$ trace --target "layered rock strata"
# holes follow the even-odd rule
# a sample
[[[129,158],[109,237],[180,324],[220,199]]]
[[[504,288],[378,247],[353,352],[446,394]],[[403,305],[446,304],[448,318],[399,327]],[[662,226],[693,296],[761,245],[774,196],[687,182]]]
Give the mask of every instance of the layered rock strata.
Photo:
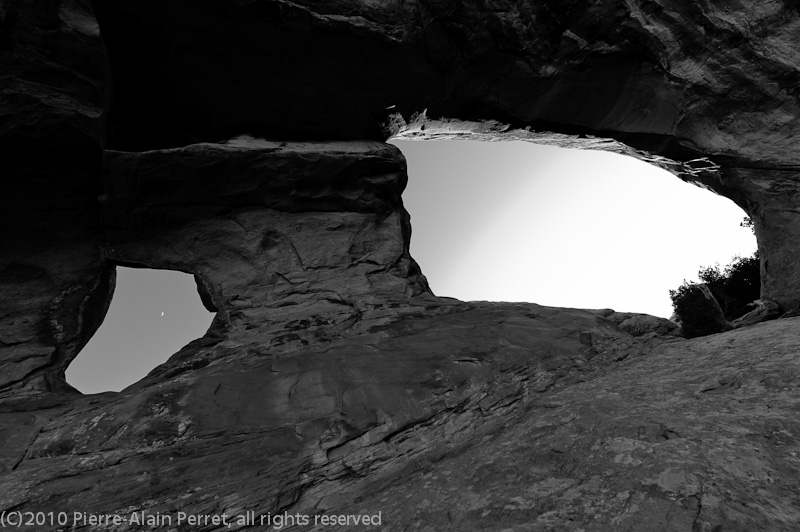
[[[597,370],[636,351],[637,341],[596,314],[525,305],[463,303],[433,297],[408,251],[410,224],[399,198],[406,179],[404,158],[395,147],[378,142],[280,143],[242,137],[228,143],[140,153],[107,152],[101,208],[105,259],[117,264],[181,270],[195,274],[204,302],[218,314],[209,332],[122,393],[72,399],[69,405],[25,414],[26,430],[11,431],[20,414],[7,414],[6,429],[21,439],[6,454],[2,507],[44,511],[55,506],[122,515],[138,511],[169,516],[188,509],[198,514],[295,511],[310,514],[333,510],[408,471],[479,439],[517,418],[544,393],[587,378]]]
[[[406,181],[403,157],[385,141],[395,112],[406,118],[427,107],[430,116],[506,126],[465,126],[497,141],[514,130],[540,140],[542,131],[592,147],[603,145],[647,159],[736,201],[754,220],[762,262],[762,296],[789,311],[800,305],[797,247],[798,91],[800,16],[794,2],[545,1],[523,4],[446,1],[433,3],[264,1],[0,1],[0,154],[6,193],[0,195],[3,229],[0,276],[0,511],[53,511],[150,515],[383,511],[386,526],[404,530],[527,530],[796,530],[800,524],[796,502],[796,325],[791,318],[694,340],[675,338],[665,323],[635,314],[545,308],[532,304],[463,303],[433,296],[408,251],[411,224],[399,198]],[[195,274],[204,304],[218,314],[209,332],[124,392],[83,397],[64,383],[64,370],[103,319],[113,289],[115,264],[176,269]],[[422,139],[442,134],[422,122],[413,134]],[[66,530],[108,530],[107,525],[74,524]],[[119,530],[141,530],[129,521]]]
[[[101,235],[96,197],[101,193],[99,174],[102,161],[103,117],[106,93],[110,90],[106,74],[106,53],[89,0],[76,0],[68,2],[0,2],[0,171],[4,188],[0,196],[0,245],[0,398],[14,396],[30,391],[64,390],[63,372],[103,319],[113,285],[113,272],[105,267],[99,250]]]
[[[96,3],[105,33],[116,87],[111,141],[116,148],[130,150],[171,147],[249,132],[276,139],[384,139],[392,112],[408,117],[427,108],[429,116],[466,120],[494,120],[519,128],[611,138],[655,156],[682,162],[706,158],[721,170],[694,180],[738,203],[754,221],[763,260],[763,296],[778,302],[787,312],[800,304],[800,271],[793,260],[800,223],[793,208],[800,157],[797,153],[800,63],[795,44],[800,37],[800,16],[793,2],[742,3],[653,1],[542,1],[521,5],[500,2],[466,3],[456,0],[410,3],[339,1],[320,6],[312,2],[254,2],[247,0],[202,3],[114,0]]]
[[[75,511],[129,516],[134,512],[175,516],[180,511],[196,514],[260,515],[333,513],[403,476],[496,433],[547,397],[546,393],[591,377],[599,369],[640,350],[634,339],[590,312],[552,309],[531,305],[442,303],[421,298],[399,307],[370,312],[348,324],[288,321],[280,332],[271,322],[214,330],[173,357],[139,383],[121,393],[74,399],[69,407],[2,416],[6,431],[20,439],[5,446],[0,507],[29,511],[67,508]],[[106,530],[100,525],[79,527],[75,530]],[[197,530],[220,530],[226,528],[209,526]],[[118,529],[137,530],[135,523]],[[392,519],[393,526],[402,526],[403,520]]]
[[[447,457],[375,495],[339,509],[342,514],[382,509],[384,522],[399,530],[539,530],[639,532],[644,531],[793,531],[800,521],[798,504],[798,423],[793,411],[798,407],[797,318],[791,318],[698,339],[668,341],[652,348],[645,356],[631,358],[599,377],[545,395],[521,421],[467,451]]]
[[[285,324],[290,316],[327,318],[327,313],[355,316],[371,305],[386,305],[428,292],[427,283],[408,252],[411,228],[400,198],[406,183],[405,160],[395,147],[379,142],[330,142],[286,143],[240,137],[224,144],[198,144],[179,149],[139,153],[108,152],[104,173],[106,191],[101,198],[105,257],[113,262],[190,272],[196,276],[207,308],[221,312],[219,318],[229,323],[247,309],[272,309],[276,321]],[[265,316],[248,320],[262,322]]]

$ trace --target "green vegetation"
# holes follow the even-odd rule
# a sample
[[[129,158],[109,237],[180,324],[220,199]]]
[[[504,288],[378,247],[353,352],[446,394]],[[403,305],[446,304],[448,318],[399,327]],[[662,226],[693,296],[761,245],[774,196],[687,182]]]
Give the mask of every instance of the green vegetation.
[[[720,313],[719,309],[705,297],[700,285],[686,281],[675,290],[670,290],[670,296],[672,300],[675,316],[680,323],[683,335],[690,338],[721,332],[724,328],[719,319]]]
[[[682,325],[683,334],[688,337],[697,337],[725,330],[725,320],[732,321],[749,312],[748,304],[760,298],[760,266],[757,251],[750,257],[735,257],[732,262],[723,268],[718,265],[701,268],[698,273],[699,280],[706,285],[718,304],[719,309],[704,293],[700,285],[686,281],[675,290],[669,290],[675,312]],[[720,318],[720,309],[724,318]]]
[[[734,257],[731,263],[721,269],[719,264],[701,268],[698,273],[700,283],[691,283],[685,280],[681,286],[674,290],[669,291],[676,317],[681,323],[683,334],[688,338],[712,334],[730,328],[728,323],[750,312],[749,304],[760,298],[760,264],[757,250],[751,257]],[[740,225],[754,231],[753,222],[746,216]]]

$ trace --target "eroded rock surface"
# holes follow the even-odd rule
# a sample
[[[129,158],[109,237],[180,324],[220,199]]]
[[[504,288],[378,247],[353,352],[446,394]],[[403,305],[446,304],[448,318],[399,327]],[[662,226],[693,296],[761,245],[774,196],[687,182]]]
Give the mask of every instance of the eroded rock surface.
[[[754,221],[763,263],[763,295],[777,302],[787,311],[800,305],[800,269],[788,256],[799,253],[795,243],[800,227],[790,194],[797,190],[798,138],[800,59],[795,49],[800,35],[800,14],[795,3],[782,1],[729,3],[656,1],[540,1],[522,5],[499,2],[473,3],[456,0],[410,3],[338,1],[321,6],[309,1],[254,2],[247,0],[203,3],[112,0],[97,5],[107,40],[116,89],[111,143],[119,149],[136,150],[177,146],[249,132],[280,140],[384,139],[393,112],[408,117],[427,108],[431,118],[501,121],[514,127],[612,138],[638,149],[681,162],[706,158],[721,169],[693,180],[735,201]]]
[[[612,312],[603,312],[601,315],[621,328],[621,329],[635,337],[641,337],[647,335],[668,335],[679,336],[678,331],[679,328],[677,324],[667,319],[640,313],[618,312],[610,311]]]
[[[797,317],[698,339],[665,341],[644,356],[630,358],[600,377],[547,394],[517,424],[465,452],[428,465],[424,473],[390,487],[341,512],[382,509],[387,530],[488,530],[641,531],[793,531],[800,522],[798,498],[798,422],[793,412],[798,406]]]
[[[386,305],[428,291],[427,283],[408,252],[411,228],[400,198],[407,181],[405,160],[397,148],[380,142],[276,142],[240,137],[224,144],[199,144],[177,149],[139,153],[108,152],[104,175],[106,190],[102,198],[102,221],[105,231],[104,253],[108,259],[150,267],[183,270],[197,275],[207,305],[229,320],[254,309],[270,307],[281,325],[294,313],[299,319],[327,313],[325,305],[335,313],[358,314],[366,305]],[[321,307],[315,311],[306,307],[308,303]],[[265,317],[243,319],[259,323]]]
[[[407,116],[428,107],[431,116],[470,119],[490,118],[521,123],[544,123],[625,134],[637,148],[649,143],[653,151],[684,150],[776,164],[797,164],[797,153],[781,148],[797,135],[797,79],[799,63],[794,47],[800,28],[797,6],[784,2],[678,2],[542,1],[526,4],[447,1],[410,3],[338,1],[321,6],[314,2],[255,2],[244,0],[203,3],[113,0],[97,7],[107,38],[119,94],[119,142],[174,142],[187,133],[201,135],[231,127],[261,126],[261,135],[312,138],[381,138],[376,126],[390,108]]]
[[[586,379],[619,360],[643,351],[643,345],[593,312],[547,308],[531,304],[441,302],[423,294],[402,305],[373,309],[347,324],[288,321],[280,331],[270,322],[250,321],[246,327],[213,328],[205,338],[190,345],[137,384],[120,393],[76,399],[69,407],[2,416],[7,433],[18,435],[5,448],[0,507],[29,510],[60,508],[127,515],[135,511],[176,515],[179,510],[202,514],[228,513],[333,512],[399,477],[508,426],[549,392]],[[76,530],[107,530],[99,525]]]
[[[62,378],[67,365],[103,320],[113,285],[113,272],[106,268],[101,258],[97,198],[100,193],[99,171],[102,160],[103,112],[109,87],[106,77],[106,55],[99,29],[88,0],[58,2],[20,1],[0,2],[0,168],[3,191],[0,195],[0,246],[0,398],[29,391],[68,390]]]
[[[408,118],[425,108],[445,129],[471,120],[488,139],[556,133],[558,142],[611,147],[651,161],[736,201],[753,219],[762,261],[762,296],[792,314],[800,304],[797,134],[800,18],[796,2],[544,1],[529,3],[301,1],[0,0],[0,158],[3,172],[0,331],[0,511],[195,514],[383,512],[384,530],[436,530],[733,531],[798,530],[796,321],[792,317],[694,340],[677,339],[666,322],[636,314],[544,308],[533,304],[463,303],[433,296],[408,251],[411,228],[400,198],[407,177],[400,152],[385,143],[392,115]],[[103,319],[114,286],[113,264],[176,269],[195,274],[204,304],[218,314],[209,332],[124,392],[82,397],[64,383],[64,370]],[[66,530],[109,530],[109,526],[72,523]],[[417,138],[437,137],[422,122]],[[143,530],[129,521],[117,530]],[[218,525],[174,529],[221,530]]]

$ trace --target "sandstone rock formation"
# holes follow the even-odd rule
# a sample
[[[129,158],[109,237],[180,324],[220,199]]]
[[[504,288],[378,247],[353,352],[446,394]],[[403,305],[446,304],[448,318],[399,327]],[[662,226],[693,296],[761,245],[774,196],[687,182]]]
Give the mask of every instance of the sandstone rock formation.
[[[800,305],[796,194],[800,15],[795,2],[539,1],[531,3],[393,2],[207,0],[202,2],[145,0],[0,1],[0,159],[4,165],[3,246],[0,266],[0,517],[26,511],[108,513],[128,518],[116,530],[143,530],[130,515],[330,513],[383,512],[384,530],[565,530],[776,531],[797,529],[796,320],[786,318],[691,341],[674,337],[666,324],[635,315],[501,303],[464,303],[434,296],[408,252],[411,227],[400,197],[406,178],[403,155],[383,142],[393,121],[418,138],[478,133],[496,141],[508,135],[629,152],[732,199],[752,216],[762,262],[762,296],[790,312]],[[195,274],[204,303],[218,314],[209,332],[124,392],[83,397],[65,383],[63,372],[103,319],[113,290],[115,264],[176,269]],[[110,530],[109,525],[74,520],[39,526],[40,530]],[[176,530],[229,530],[213,524],[172,526]],[[435,124],[410,118],[426,107]]]
[[[793,237],[799,226],[785,191],[795,190],[799,104],[796,92],[800,62],[794,48],[800,31],[797,6],[791,2],[683,2],[541,1],[523,5],[461,2],[377,3],[338,1],[321,7],[309,2],[255,2],[248,0],[205,3],[111,0],[97,3],[99,19],[105,31],[115,86],[111,125],[111,146],[126,150],[172,147],[202,140],[215,140],[246,132],[282,140],[343,139],[383,139],[380,125],[391,111],[407,116],[427,108],[429,116],[469,120],[494,119],[519,127],[613,138],[650,153],[682,161],[710,156],[721,170],[695,180],[738,203],[754,221],[764,272],[763,294],[788,309],[800,304],[800,271],[791,257],[797,254]]]
[[[0,197],[0,220],[2,224],[2,253],[0,257],[0,398],[26,390],[64,390],[63,371],[101,322],[113,287],[113,271],[104,264],[100,252],[101,232],[96,198],[101,192],[99,177],[102,154],[103,112],[109,87],[106,77],[106,54],[89,0],[76,0],[68,2],[48,3],[29,1],[0,2],[0,153],[4,190]]]
[[[774,302],[769,300],[759,299],[748,305],[754,307],[751,311],[732,322],[733,328],[739,328],[748,326],[757,323],[778,317],[780,315],[779,306]]]
[[[790,412],[798,406],[797,318],[758,324],[751,328],[690,340],[669,340],[627,360],[601,376],[545,395],[519,422],[465,452],[451,454],[401,482],[340,511],[350,513],[363,509],[383,508],[383,519],[396,529],[456,531],[464,530],[669,531],[791,531],[800,523],[797,475],[797,418]]]
[[[647,335],[668,335],[679,336],[678,331],[679,328],[677,324],[669,320],[645,314],[607,311],[600,314],[605,318],[615,324],[621,329],[635,337],[641,337]]]

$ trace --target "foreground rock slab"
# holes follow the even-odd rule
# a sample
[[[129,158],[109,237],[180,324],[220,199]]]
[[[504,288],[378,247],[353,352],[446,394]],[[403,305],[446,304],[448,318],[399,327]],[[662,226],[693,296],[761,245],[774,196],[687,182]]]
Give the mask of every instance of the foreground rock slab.
[[[137,385],[121,393],[76,398],[68,407],[2,414],[3,444],[0,508],[23,511],[50,511],[67,507],[83,513],[121,515],[130,521],[114,530],[141,530],[131,515],[178,517],[178,513],[260,517],[307,515],[311,522],[294,530],[355,530],[346,526],[312,524],[314,515],[379,515],[382,530],[459,530],[674,531],[791,531],[800,525],[798,472],[800,423],[797,419],[800,340],[795,333],[800,318],[783,319],[693,340],[658,335],[635,339],[595,312],[516,304],[462,303],[421,297],[414,303],[356,322],[351,330],[337,332],[324,348],[274,349],[263,341],[272,334],[258,327],[196,341]],[[243,530],[247,525],[158,528],[166,530]],[[85,524],[60,530],[108,530],[106,526]]]
[[[800,467],[800,424],[795,413],[800,406],[797,317],[692,340],[677,339],[664,342],[642,356],[632,357],[597,378],[542,395],[515,425],[464,452],[427,465],[422,473],[387,488],[340,513],[381,510],[386,530],[585,531],[639,532],[644,531],[792,531],[800,528],[800,485],[797,480]]]
[[[546,393],[585,380],[616,361],[639,353],[644,345],[595,313],[525,304],[461,303],[422,295],[406,305],[371,311],[344,327],[334,323],[308,332],[306,323],[286,322],[282,332],[270,331],[274,324],[216,331],[191,344],[141,382],[122,392],[74,398],[66,407],[0,414],[4,438],[0,487],[0,508],[24,511],[73,511],[128,516],[135,512],[176,516],[179,511],[200,514],[275,514],[286,511],[307,514],[333,512],[395,480],[414,477],[419,468],[481,441],[487,435],[513,425],[525,410],[537,404]],[[292,334],[317,336],[327,333],[328,342],[283,344],[275,339]],[[107,530],[101,524],[67,530]],[[117,530],[140,530],[131,521]],[[222,530],[211,526],[200,530]]]

